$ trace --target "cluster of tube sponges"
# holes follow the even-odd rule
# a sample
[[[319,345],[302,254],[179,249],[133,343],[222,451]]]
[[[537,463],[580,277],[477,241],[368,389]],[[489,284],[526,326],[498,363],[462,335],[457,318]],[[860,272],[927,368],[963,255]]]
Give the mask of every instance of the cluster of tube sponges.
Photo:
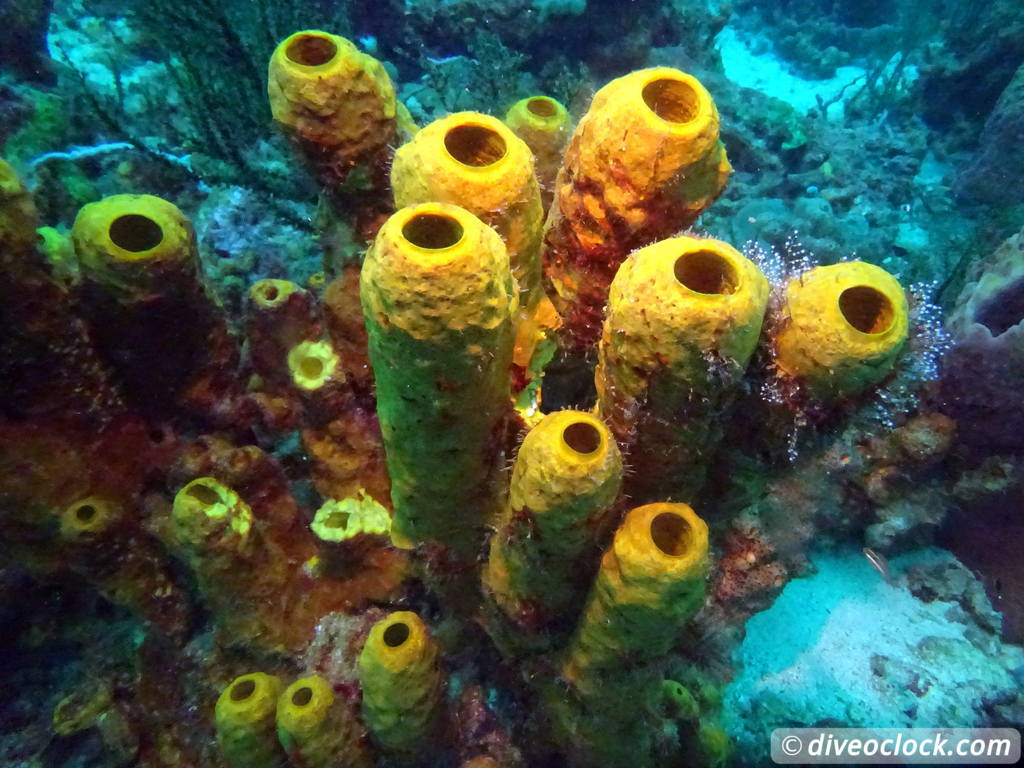
[[[708,566],[708,527],[691,509],[761,336],[773,289],[755,264],[724,242],[673,234],[691,225],[720,194],[730,174],[714,102],[698,80],[675,69],[657,68],[628,74],[601,89],[573,132],[563,107],[545,96],[514,104],[504,122],[480,113],[456,113],[422,128],[396,152],[389,176],[397,211],[381,225],[362,266],[361,294],[394,510],[390,536],[399,547],[441,546],[472,564],[489,528],[494,527],[481,577],[487,630],[508,659],[547,653],[576,695],[553,689],[543,698],[577,762],[627,763],[645,738],[638,718],[622,717],[622,698],[642,698],[656,676],[651,662],[668,651],[679,628],[702,606]],[[907,334],[907,303],[899,283],[878,267],[852,262],[810,270],[775,290],[771,370],[825,402],[848,398],[886,378]],[[390,141],[397,105],[380,69],[340,39],[305,31],[283,42],[270,66],[274,116],[310,150],[336,164],[361,155],[373,135]],[[437,652],[421,619],[399,612],[373,627],[360,658],[361,717],[378,748],[399,753],[420,744],[436,725],[440,694]],[[540,341],[553,334],[567,352],[597,348],[595,412],[525,413],[528,423],[506,494],[499,476],[510,418],[510,372],[528,368]],[[293,687],[266,697],[264,747],[297,750],[302,739],[287,721],[297,704]],[[308,339],[288,354],[297,381],[317,382],[334,368],[330,353]],[[226,755],[233,754],[231,704],[239,679],[222,696],[217,716]],[[347,93],[378,101],[363,111],[342,107]],[[632,499],[647,503],[623,513],[623,485]],[[621,671],[623,655],[638,662],[627,674]]]
[[[361,693],[361,706],[333,688],[324,677],[314,674],[300,677],[286,687],[277,676],[256,672],[237,677],[222,691],[215,708],[218,741],[223,755],[233,768],[264,768],[289,764],[311,768],[372,765],[371,745],[399,760],[427,749],[432,736],[440,726],[442,685],[437,646],[423,622],[413,612],[397,611],[378,622],[371,629],[357,662]]]
[[[639,718],[622,717],[622,699],[643,695],[656,675],[651,662],[668,651],[678,630],[703,604],[708,565],[708,528],[691,508],[760,338],[773,291],[757,266],[723,241],[671,234],[688,227],[721,192],[731,170],[722,145],[714,101],[695,77],[657,67],[621,77],[601,89],[574,131],[562,106],[547,97],[530,98],[512,107],[504,122],[478,112],[453,114],[423,128],[396,152],[389,176],[397,211],[381,225],[363,264],[360,288],[394,512],[369,504],[349,523],[350,510],[325,504],[312,529],[329,546],[358,535],[389,536],[398,547],[439,546],[472,564],[492,527],[483,573],[484,625],[508,659],[547,653],[576,696],[552,688],[544,697],[556,727],[582,764],[630,762],[629,746],[645,741]],[[369,762],[363,726],[378,749],[401,756],[423,746],[438,726],[443,698],[438,648],[418,615],[397,611],[372,627],[357,663],[363,699],[358,707],[315,674],[285,686],[271,674],[245,674],[226,687],[215,708],[220,745],[235,766],[351,764]],[[204,317],[162,385],[187,402],[211,387],[201,348],[222,330],[199,281],[192,227],[171,203],[144,196],[118,196],[84,208],[72,232],[96,321],[108,320],[111,347],[133,349],[129,320],[150,322],[146,303],[163,296],[172,314]],[[886,378],[908,333],[907,302],[900,284],[877,266],[848,262],[807,271],[776,290],[770,349],[773,371],[826,403],[851,397]],[[378,167],[380,156],[402,131],[402,109],[383,67],[341,38],[309,30],[284,40],[270,64],[270,98],[274,115],[326,177],[341,179],[362,165]],[[253,287],[252,364],[269,388],[292,386],[316,415],[345,381],[344,360],[310,319],[309,295],[286,281],[264,280]],[[208,600],[216,606],[234,563],[259,545],[252,510],[233,490],[211,478],[197,478],[177,492],[172,515],[174,539]],[[507,488],[500,479],[511,416],[511,373],[528,369],[539,344],[554,333],[565,351],[597,349],[596,410],[530,414]],[[0,233],[4,247],[26,238],[22,199],[2,165],[0,179]],[[102,500],[87,499],[64,513],[66,536],[85,535],[117,513]],[[224,605],[222,613],[255,626],[232,628],[243,636],[258,633],[259,616],[245,617]],[[125,364],[143,388],[154,375],[128,353]],[[623,511],[623,487],[640,506]],[[620,669],[623,656],[637,661],[627,674]]]
[[[693,501],[761,335],[772,289],[756,265],[725,242],[690,236],[661,239],[659,233],[687,226],[717,195],[729,174],[713,102],[699,83],[682,72],[661,68],[633,73],[602,88],[568,144],[546,228],[541,226],[535,176],[529,173],[529,149],[493,118],[463,112],[432,123],[397,152],[391,178],[400,210],[383,226],[363,265],[362,290],[385,443],[396,489],[395,532],[413,540],[465,536],[469,526],[486,524],[496,505],[470,498],[490,472],[485,441],[494,442],[505,408],[509,354],[515,362],[531,306],[546,301],[539,274],[563,317],[559,338],[567,349],[596,341],[598,410],[633,465],[630,491],[635,499]],[[811,396],[827,402],[850,397],[886,378],[908,333],[907,302],[900,284],[883,270],[859,261],[805,271],[777,290],[771,349],[773,373],[796,383]],[[437,499],[458,498],[456,517]],[[456,476],[467,481],[461,489],[449,480]],[[460,511],[474,509],[475,521]]]
[[[404,545],[440,543],[472,556],[488,525],[495,525],[483,574],[490,635],[508,657],[552,652],[581,704],[576,708],[557,692],[548,699],[557,722],[578,755],[609,755],[615,744],[637,744],[643,733],[622,734],[621,701],[646,675],[620,673],[621,658],[652,659],[667,652],[674,634],[702,605],[708,565],[707,527],[687,504],[697,501],[724,425],[760,341],[773,290],[757,266],[725,242],[692,236],[666,237],[690,225],[719,194],[729,174],[713,100],[693,77],[660,67],[627,75],[602,88],[571,137],[557,176],[546,226],[538,218],[537,182],[522,170],[525,149],[494,118],[466,113],[449,116],[425,128],[396,155],[392,180],[400,210],[383,227],[366,258],[361,285],[385,444],[395,486],[395,529]],[[908,333],[907,300],[897,281],[878,267],[852,262],[809,270],[775,289],[769,370],[826,404],[854,396],[887,377]],[[507,497],[494,471],[509,392],[507,373],[513,338],[534,304],[550,297],[561,316],[560,343],[568,351],[597,345],[595,414],[565,411],[535,421],[519,448]],[[631,499],[648,503],[622,515],[623,455],[632,469],[625,484]],[[595,568],[594,554],[612,530],[611,543]]]

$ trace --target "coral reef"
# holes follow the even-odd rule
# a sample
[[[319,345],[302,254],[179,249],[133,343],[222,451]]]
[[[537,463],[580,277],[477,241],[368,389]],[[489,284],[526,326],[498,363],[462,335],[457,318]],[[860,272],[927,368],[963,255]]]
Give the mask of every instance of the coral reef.
[[[949,29],[957,29],[957,34],[947,34],[927,46],[921,74],[923,116],[931,124],[947,127],[956,127],[961,134],[958,139],[971,141],[971,125],[979,116],[983,118],[990,113],[1017,69],[1024,63],[1024,44],[1021,39],[1022,21],[1011,3],[995,2],[984,6],[956,5],[948,19]]]

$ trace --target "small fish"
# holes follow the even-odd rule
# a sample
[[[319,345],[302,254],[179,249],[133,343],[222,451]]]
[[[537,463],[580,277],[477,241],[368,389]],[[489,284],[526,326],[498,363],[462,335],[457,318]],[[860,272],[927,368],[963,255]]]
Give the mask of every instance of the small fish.
[[[896,586],[895,582],[891,573],[887,559],[882,555],[871,548],[865,547],[863,553],[871,565],[883,578],[890,586]]]

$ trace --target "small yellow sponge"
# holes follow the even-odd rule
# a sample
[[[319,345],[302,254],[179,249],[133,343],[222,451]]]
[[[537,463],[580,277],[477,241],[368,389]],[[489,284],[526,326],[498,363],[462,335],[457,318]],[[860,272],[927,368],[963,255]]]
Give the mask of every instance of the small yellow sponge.
[[[864,262],[852,261],[812,269],[794,278],[786,288],[781,329],[775,340],[775,361],[780,373],[804,383],[813,395],[825,401],[852,396],[879,382],[889,374],[908,335],[909,313],[906,295],[898,281],[882,268]]]
[[[491,540],[489,559],[483,577],[489,594],[514,624],[527,616],[540,625],[533,628],[542,636],[547,624],[567,614],[581,595],[576,585],[579,573],[586,570],[583,556],[597,539],[603,518],[620,491],[623,470],[622,458],[614,439],[601,420],[586,412],[567,410],[547,414],[524,438],[513,467],[509,505],[498,533]]]
[[[320,676],[313,675],[296,680],[281,694],[277,704],[277,731],[280,742],[292,763],[307,768],[352,768],[369,765],[364,747],[360,740],[362,730],[346,703],[336,696],[330,684]]]
[[[179,490],[175,497],[172,510],[174,531],[178,542],[188,549],[200,550],[204,549],[241,551],[246,547],[253,521],[252,511],[236,492],[213,478],[204,477],[195,479]]]
[[[396,135],[397,104],[394,88],[386,71],[379,61],[361,52],[347,39],[319,30],[304,30],[293,34],[280,43],[271,57],[268,76],[268,94],[274,119],[286,127],[314,153],[318,150],[323,154],[322,161],[340,170],[362,161],[387,148]]]
[[[317,511],[311,524],[311,529],[318,539],[325,542],[341,542],[363,535],[388,535],[391,525],[390,515],[386,509],[364,491],[357,496],[339,500],[328,499]]]
[[[602,559],[599,573],[590,594],[575,635],[568,648],[563,675],[588,694],[599,690],[607,674],[620,669],[624,657],[642,660],[657,658],[667,652],[682,626],[703,604],[709,565],[707,524],[686,504],[657,503],[634,508],[627,515]]]
[[[285,304],[291,295],[302,289],[293,282],[287,280],[273,279],[268,278],[258,281],[251,286],[249,293],[250,300],[258,307],[265,310],[273,310]]]
[[[518,101],[506,113],[505,122],[514,133],[526,142],[534,155],[536,176],[541,186],[545,209],[550,206],[553,192],[553,186],[571,130],[571,119],[565,107],[555,99],[545,96],[533,96]]]
[[[215,711],[218,744],[225,759],[234,768],[275,768],[284,764],[284,753],[278,741],[276,727],[276,708],[282,685],[276,676],[260,673],[251,673],[236,678],[221,694],[216,704]]]
[[[97,496],[90,496],[78,500],[67,507],[61,515],[61,536],[68,540],[74,540],[99,535],[117,523],[123,513],[122,507],[108,499]]]
[[[111,196],[82,207],[71,230],[75,249],[85,275],[113,293],[140,295],[166,287],[168,279],[195,282],[198,258],[192,224],[175,205],[158,197],[128,194]]]
[[[302,390],[311,391],[319,389],[337,376],[344,377],[338,369],[339,358],[328,341],[303,341],[290,350],[287,360],[293,384]]]
[[[393,613],[373,626],[358,660],[359,679],[363,695],[362,715],[374,741],[385,750],[402,753],[428,748],[431,735],[437,724],[442,690],[437,647],[425,624],[414,612],[402,611]]]

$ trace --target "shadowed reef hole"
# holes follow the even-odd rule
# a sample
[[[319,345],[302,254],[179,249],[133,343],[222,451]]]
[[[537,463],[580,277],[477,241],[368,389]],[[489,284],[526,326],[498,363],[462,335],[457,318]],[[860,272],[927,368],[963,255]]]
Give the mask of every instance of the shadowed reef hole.
[[[891,302],[883,293],[869,286],[856,286],[843,291],[839,298],[839,308],[847,322],[857,330],[866,334],[879,334],[889,329],[894,321],[895,313]]]
[[[552,100],[544,97],[531,98],[527,103],[527,108],[529,112],[540,117],[547,118],[554,117],[557,113],[557,109]]]
[[[78,508],[75,513],[76,518],[83,523],[89,523],[97,514],[97,508],[90,504],[84,504]]]
[[[412,244],[421,248],[439,250],[451,247],[458,243],[463,237],[463,227],[457,220],[450,216],[438,214],[418,214],[410,219],[404,226],[402,232],[405,239]]]
[[[383,634],[383,641],[388,647],[395,648],[399,647],[404,644],[410,635],[410,630],[408,625],[403,622],[397,622],[386,628]]]
[[[163,239],[163,231],[159,224],[146,216],[135,214],[128,214],[119,217],[112,222],[109,229],[109,238],[115,245],[124,250],[137,253],[151,250],[160,244]]]
[[[303,686],[294,692],[291,698],[293,705],[301,707],[308,705],[312,700],[313,696],[313,692],[311,688],[307,686]]]
[[[572,423],[563,430],[562,437],[566,445],[577,453],[586,455],[597,451],[601,444],[601,433],[592,423],[581,421]]]
[[[231,701],[240,702],[245,700],[252,696],[256,688],[255,682],[251,680],[243,680],[232,687],[230,695]]]
[[[667,78],[661,78],[648,83],[642,91],[642,97],[646,105],[659,117],[669,122],[678,123],[687,123],[695,119],[699,110],[699,99],[698,95],[692,86],[684,81]]]
[[[339,529],[347,526],[350,518],[350,513],[345,512],[335,511],[327,516],[323,523],[325,527],[333,529]]]
[[[675,513],[665,512],[659,514],[651,521],[650,528],[651,537],[655,545],[664,553],[671,556],[679,556],[685,554],[689,548],[692,531],[687,521],[681,516]]]
[[[988,328],[993,336],[998,336],[1020,323],[1024,318],[1024,276],[992,296],[988,298],[984,305],[975,315],[974,320]]]
[[[324,371],[324,364],[322,360],[316,357],[310,356],[304,358],[300,364],[301,371],[304,376],[311,379],[316,379],[323,375]]]
[[[507,145],[503,137],[496,131],[483,125],[471,124],[463,124],[451,128],[445,135],[444,144],[447,151],[454,159],[463,164],[474,167],[484,167],[494,164],[503,158],[507,151]]]
[[[730,294],[735,291],[738,281],[736,273],[729,261],[713,251],[697,251],[681,255],[674,263],[674,274],[677,281],[687,288],[698,293],[713,295],[718,294]]]
[[[201,505],[207,507],[215,505],[221,502],[220,495],[214,489],[204,485],[198,484],[191,487],[187,493]]]
[[[301,35],[291,42],[286,51],[287,58],[293,62],[305,66],[321,66],[332,60],[337,53],[337,45],[328,38],[317,35]]]

